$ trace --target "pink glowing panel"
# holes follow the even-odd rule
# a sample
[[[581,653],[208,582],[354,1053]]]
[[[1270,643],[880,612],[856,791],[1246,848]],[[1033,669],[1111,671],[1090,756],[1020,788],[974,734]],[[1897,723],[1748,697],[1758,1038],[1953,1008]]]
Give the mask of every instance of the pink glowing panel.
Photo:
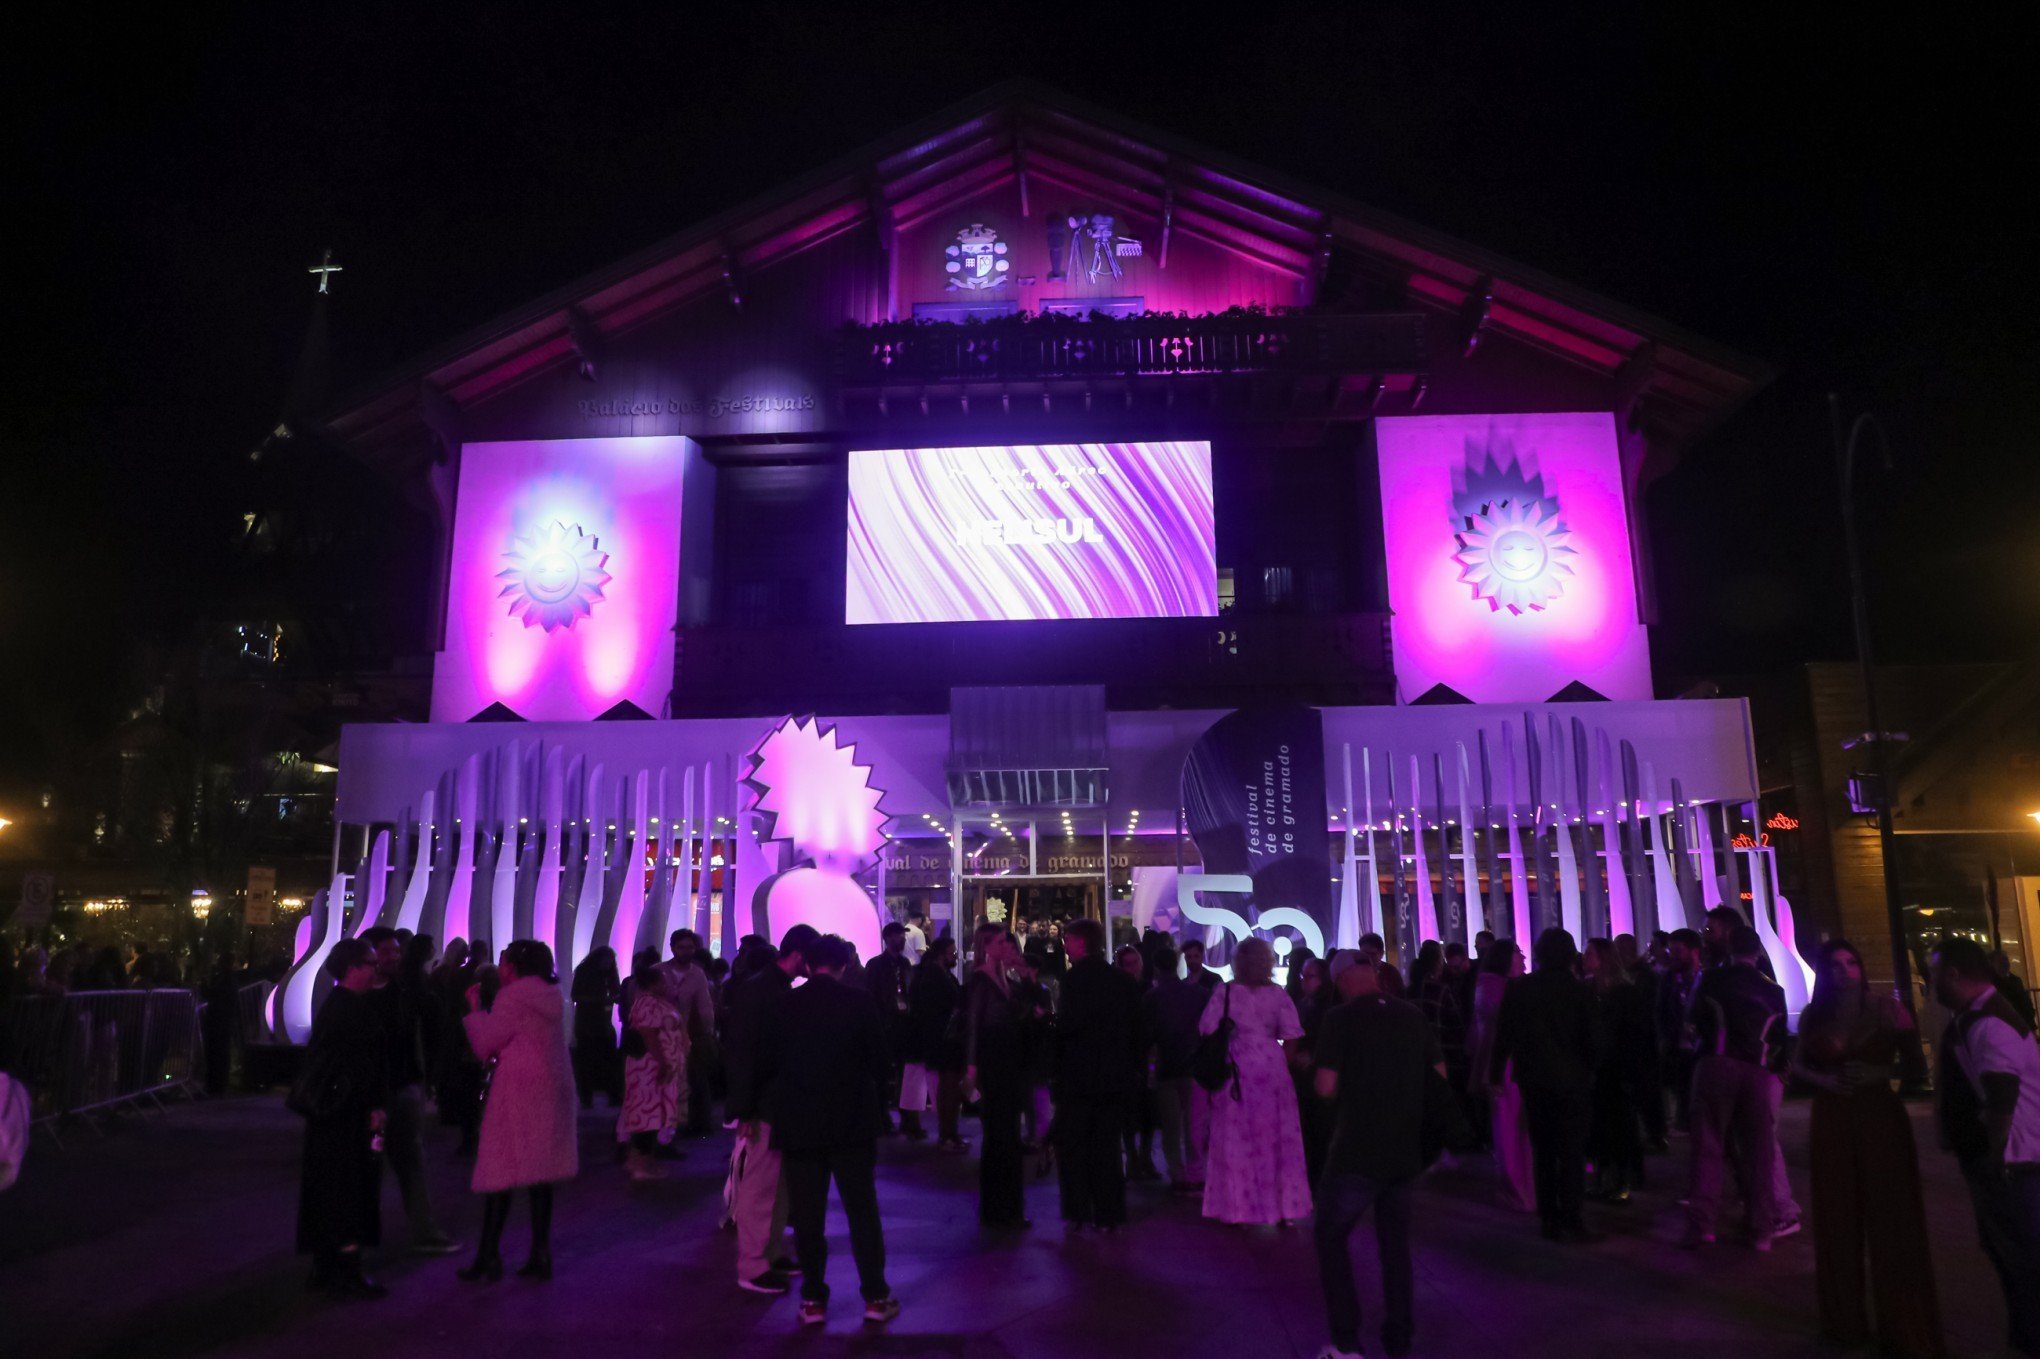
[[[883,828],[888,818],[880,805],[884,794],[869,783],[870,767],[857,762],[854,744],[845,744],[837,728],[823,727],[812,716],[784,721],[763,739],[752,754],[753,772],[749,780],[757,811],[771,819],[770,839],[791,841],[796,857],[854,871],[879,853],[885,843]]]
[[[1611,700],[1652,697],[1647,634],[1639,619],[1624,488],[1613,416],[1595,413],[1385,418],[1376,422],[1393,643],[1399,698],[1409,702],[1441,683],[1476,702],[1540,702],[1576,680]]]
[[[684,468],[698,451],[690,439],[670,436],[464,444],[462,451],[448,587],[445,646],[435,667],[432,719],[459,722],[498,701],[531,720],[587,720],[627,699],[654,716],[662,715],[672,682]]]
[[[1218,613],[1210,447],[1208,442],[1050,445],[862,451],[849,454],[847,621],[852,624],[999,620],[1211,616]]]
[[[878,910],[872,899],[853,879],[818,868],[797,868],[769,880],[766,905],[771,936],[779,939],[795,924],[806,923],[822,934],[836,934],[855,946],[861,959],[869,962],[882,950],[881,925]]]

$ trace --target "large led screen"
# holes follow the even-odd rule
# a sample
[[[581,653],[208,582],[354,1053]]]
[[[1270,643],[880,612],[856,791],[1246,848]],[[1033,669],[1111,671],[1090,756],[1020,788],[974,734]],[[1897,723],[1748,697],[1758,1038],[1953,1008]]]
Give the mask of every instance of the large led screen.
[[[848,549],[846,619],[851,624],[1214,616],[1218,613],[1210,444],[1203,442],[1137,442],[852,451],[848,460]]]
[[[462,722],[497,701],[528,720],[584,720],[627,700],[655,717],[663,715],[673,676],[683,484],[694,441],[676,436],[468,443],[462,448],[449,570],[445,646],[435,664],[432,719]]]
[[[1394,662],[1400,700],[1411,702],[1441,684],[1475,702],[1541,702],[1576,681],[1609,699],[1649,699],[1652,695],[1647,632],[1640,621],[1625,493],[1613,416],[1604,412],[1382,418],[1376,423]]]

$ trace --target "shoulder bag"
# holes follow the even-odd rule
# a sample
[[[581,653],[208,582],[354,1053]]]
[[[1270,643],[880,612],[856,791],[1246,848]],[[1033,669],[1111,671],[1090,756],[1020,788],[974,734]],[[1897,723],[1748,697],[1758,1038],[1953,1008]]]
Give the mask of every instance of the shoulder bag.
[[[1236,1025],[1230,1018],[1230,982],[1225,987],[1222,1021],[1213,1032],[1201,1037],[1191,1059],[1191,1075],[1201,1087],[1215,1094],[1231,1080],[1235,1099],[1239,1098],[1237,1070],[1230,1048]]]

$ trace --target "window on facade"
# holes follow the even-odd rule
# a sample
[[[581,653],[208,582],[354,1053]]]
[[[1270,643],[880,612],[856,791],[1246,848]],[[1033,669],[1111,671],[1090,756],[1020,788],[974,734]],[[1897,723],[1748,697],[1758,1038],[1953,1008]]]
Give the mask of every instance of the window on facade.
[[[1236,601],[1236,574],[1233,568],[1228,567],[1217,570],[1217,596],[1218,612],[1222,615],[1230,613],[1233,609]]]
[[[1312,613],[1327,614],[1337,612],[1343,604],[1339,573],[1334,569],[1323,567],[1313,567],[1306,572],[1304,593],[1306,606]]]

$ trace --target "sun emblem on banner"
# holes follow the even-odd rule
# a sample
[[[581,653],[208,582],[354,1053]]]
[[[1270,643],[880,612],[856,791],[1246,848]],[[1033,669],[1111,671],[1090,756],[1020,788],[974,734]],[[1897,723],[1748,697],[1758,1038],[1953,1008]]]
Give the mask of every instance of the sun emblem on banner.
[[[598,540],[581,529],[557,520],[530,534],[514,538],[512,550],[503,555],[510,566],[497,573],[497,579],[505,582],[497,597],[510,599],[509,615],[521,618],[525,627],[538,626],[546,632],[572,627],[576,621],[591,614],[593,606],[604,598],[603,588],[613,577],[604,570],[609,555],[600,550]]]
[[[1472,585],[1475,598],[1485,600],[1491,611],[1507,610],[1513,614],[1543,609],[1563,594],[1564,578],[1574,573],[1569,561],[1577,552],[1565,542],[1571,533],[1560,520],[1556,500],[1527,498],[1486,503],[1465,518],[1466,527],[1456,535],[1461,549],[1454,556],[1462,567],[1460,579]]]

